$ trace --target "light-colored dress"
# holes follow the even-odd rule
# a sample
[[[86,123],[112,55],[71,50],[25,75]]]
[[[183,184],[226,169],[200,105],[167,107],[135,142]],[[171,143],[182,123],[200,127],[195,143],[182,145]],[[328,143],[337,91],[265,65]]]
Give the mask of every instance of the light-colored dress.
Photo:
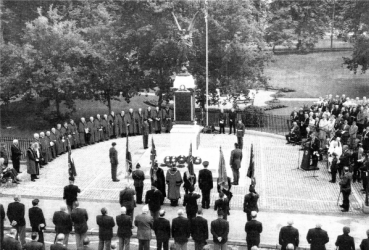
[[[180,198],[180,187],[183,181],[180,172],[175,168],[167,171],[166,176],[166,182],[168,185],[168,194],[167,198],[171,200],[176,200]]]

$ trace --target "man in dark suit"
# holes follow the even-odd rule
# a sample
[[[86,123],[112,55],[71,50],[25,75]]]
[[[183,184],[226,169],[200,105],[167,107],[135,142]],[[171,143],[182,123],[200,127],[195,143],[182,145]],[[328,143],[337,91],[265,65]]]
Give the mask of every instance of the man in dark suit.
[[[246,195],[245,194],[243,208],[244,206],[244,211],[247,215],[247,221],[251,221],[252,217],[251,216],[251,212],[254,211],[259,212],[258,206],[257,201],[258,203],[259,196],[257,192],[255,190],[255,185],[250,185],[249,190],[249,194]]]
[[[17,235],[16,233],[15,239],[17,240],[19,239],[22,246],[26,243],[25,238],[25,224],[26,226],[25,217],[25,208],[24,204],[20,203],[20,196],[16,195],[14,198],[14,202],[8,204],[7,215],[11,225],[17,230]]]
[[[150,249],[151,231],[153,227],[153,218],[149,215],[148,214],[149,210],[147,205],[145,205],[142,209],[142,214],[140,214],[135,217],[135,221],[134,223],[137,228],[137,238],[139,241],[139,250],[148,250]]]
[[[229,134],[233,133],[232,132],[232,127],[235,135],[236,132],[236,121],[237,115],[234,109],[235,108],[232,108],[228,115],[229,119],[229,125],[230,129]]]
[[[211,190],[213,187],[213,181],[212,172],[209,170],[207,168],[209,164],[208,160],[203,162],[204,169],[200,170],[199,173],[199,179],[198,181],[199,187],[202,193],[202,208],[207,209],[210,207],[210,194]]]
[[[367,237],[367,239],[363,239],[360,245],[360,250],[369,250],[369,230],[366,231]]]
[[[41,250],[45,249],[44,246],[44,244],[38,241],[37,240],[37,232],[32,232],[31,237],[31,241],[27,243],[23,246],[23,250]]]
[[[4,227],[5,213],[3,205],[0,202],[0,249],[2,249],[2,244],[4,237]]]
[[[44,237],[43,230],[45,229],[46,225],[46,224],[43,212],[38,206],[39,201],[38,199],[34,199],[32,202],[33,207],[29,209],[29,218],[32,230],[32,232],[37,232],[38,234],[38,242],[42,243],[44,246]]]
[[[72,230],[72,222],[71,215],[67,213],[67,208],[65,204],[60,207],[60,211],[56,211],[53,216],[52,220],[55,226],[56,237],[55,238],[55,242],[56,244],[57,237],[59,234],[63,234],[63,241],[62,243],[67,247],[68,247],[68,243],[69,235]]]
[[[350,228],[345,226],[344,228],[343,226],[343,234],[338,236],[335,244],[338,248],[340,250],[355,250],[355,245],[354,238],[350,236],[349,237],[350,229]]]
[[[245,134],[245,125],[243,124],[241,119],[239,119],[237,124],[236,129],[237,142],[240,149],[241,151],[243,148],[243,138]]]
[[[154,230],[157,242],[157,249],[160,250],[163,248],[164,250],[168,250],[169,242],[171,231],[170,224],[169,220],[168,220],[164,218],[165,214],[165,210],[160,210],[159,213],[159,217],[154,220],[153,226],[153,230]]]
[[[225,197],[224,193],[220,192],[222,193],[219,193],[219,199],[215,201],[214,208],[215,211],[223,211],[223,219],[226,220],[227,220],[227,216],[230,214],[229,211],[229,202],[228,198]]]
[[[123,186],[124,187],[122,191],[120,192],[119,197],[119,202],[121,206],[125,206],[127,210],[127,215],[129,215],[133,220],[134,216],[134,207],[136,206],[135,201],[135,199],[136,191],[129,187],[127,183],[124,183]]]
[[[83,240],[86,236],[87,231],[88,229],[87,220],[88,222],[88,215],[86,209],[80,208],[79,207],[79,203],[77,200],[75,203],[75,209],[72,211],[71,216],[72,221],[74,225],[75,235],[76,239],[76,243],[77,249],[78,249],[83,246]]]
[[[242,152],[239,148],[239,146],[236,142],[235,145],[235,149],[231,151],[230,164],[233,174],[233,185],[238,185],[239,179],[239,170],[241,166],[242,156]]]
[[[132,235],[132,219],[130,216],[126,215],[126,209],[125,207],[121,207],[121,215],[116,216],[116,223],[118,228],[117,232],[117,236],[119,240],[119,250],[129,250],[130,246],[130,239]]]
[[[103,250],[104,248],[104,244],[106,250],[110,250],[111,242],[111,240],[113,236],[113,228],[115,224],[113,217],[107,215],[107,209],[102,207],[101,211],[101,215],[97,215],[96,220],[97,224],[99,227],[99,241],[98,250]]]
[[[196,214],[198,210],[197,199],[198,199],[202,196],[198,195],[200,194],[194,193],[194,188],[195,187],[191,186],[189,188],[189,192],[191,193],[185,194],[183,204],[186,208],[187,217],[190,221],[191,220],[196,217]]]
[[[22,152],[19,146],[18,140],[14,139],[16,140],[13,140],[13,144],[11,146],[11,158],[13,166],[13,168],[19,173],[17,174],[21,173],[20,170],[20,161],[22,153]]]
[[[141,169],[140,171],[140,167],[141,167],[139,163],[137,163],[136,168],[136,170],[132,172],[132,177],[134,181],[134,185],[136,193],[136,203],[138,204],[142,204],[142,197],[144,184],[145,176],[144,172]]]
[[[2,245],[2,249],[0,250],[20,250],[22,249],[21,245],[19,241],[15,239],[16,233],[16,229],[11,229],[9,235],[4,237],[3,243]]]
[[[64,234],[60,233],[61,234],[58,234],[56,238],[56,242],[50,246],[50,250],[67,250],[67,247],[63,245],[64,238]]]
[[[215,220],[211,222],[211,232],[213,236],[214,248],[214,250],[228,250],[227,245],[229,229],[229,222],[223,219],[223,213],[225,213],[221,210],[218,210],[217,215],[218,213],[218,219]]]
[[[286,250],[287,245],[291,243],[292,244],[293,244],[295,250],[298,247],[299,243],[299,233],[298,229],[297,229],[292,226],[294,221],[290,220],[286,223],[289,225],[283,227],[280,229],[279,238],[279,243],[281,246],[281,250]]]
[[[109,151],[109,155],[111,164],[111,174],[113,182],[118,182],[121,180],[117,179],[117,175],[118,157],[118,153],[116,149],[115,150],[116,143],[114,142],[113,141],[112,146]]]
[[[70,177],[69,180],[69,185],[65,186],[64,189],[63,198],[64,200],[65,198],[68,209],[68,213],[69,211],[70,215],[74,207],[74,202],[78,201],[77,200],[78,193],[82,192],[81,191],[78,187],[79,186],[74,185],[74,181],[75,181],[74,177]]]
[[[188,239],[190,236],[190,221],[186,218],[183,217],[183,209],[179,209],[177,215],[178,213],[178,217],[173,219],[172,222],[172,236],[174,240],[176,246],[176,250],[185,250],[187,249],[187,245]]]
[[[260,241],[260,235],[263,229],[262,224],[262,223],[256,220],[257,214],[256,210],[251,212],[252,220],[247,222],[245,226],[245,230],[247,235],[246,238],[246,239],[248,250],[251,250],[251,247],[255,246],[259,247]]]
[[[340,186],[340,192],[342,193],[343,199],[342,205],[339,206],[344,209],[342,211],[343,212],[348,212],[350,204],[349,197],[351,193],[351,185],[352,175],[349,171],[349,169],[348,167],[344,167],[344,174],[339,184]]]
[[[159,212],[161,208],[161,203],[164,198],[161,192],[157,188],[153,183],[151,186],[151,190],[148,190],[146,193],[145,200],[145,204],[148,204],[151,216],[152,216],[154,220],[158,218],[159,216]]]
[[[201,208],[197,212],[197,217],[193,218],[191,222],[190,230],[193,241],[194,239],[195,245],[195,250],[202,250],[206,243],[209,237],[208,223],[206,219],[202,217],[203,213]]]
[[[326,231],[321,229],[321,224],[319,223],[317,223],[315,228],[309,230],[306,238],[307,240],[310,245],[310,250],[325,250],[325,244],[329,242],[329,238],[327,233]]]

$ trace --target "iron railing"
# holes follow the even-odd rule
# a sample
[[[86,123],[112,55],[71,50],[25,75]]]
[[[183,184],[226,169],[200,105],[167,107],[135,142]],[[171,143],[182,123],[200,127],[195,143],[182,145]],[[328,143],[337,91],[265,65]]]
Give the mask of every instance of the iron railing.
[[[6,151],[8,155],[9,160],[11,160],[11,146],[12,144],[14,139],[17,139],[19,143],[19,146],[22,152],[21,160],[25,160],[26,154],[26,152],[30,145],[33,141],[33,139],[29,138],[24,138],[6,137],[0,137],[0,142],[4,142],[5,144]]]

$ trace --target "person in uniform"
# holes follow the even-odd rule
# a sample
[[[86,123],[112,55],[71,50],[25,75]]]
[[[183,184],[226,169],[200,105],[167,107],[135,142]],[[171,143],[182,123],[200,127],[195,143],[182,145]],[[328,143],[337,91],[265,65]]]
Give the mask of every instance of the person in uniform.
[[[238,145],[240,150],[244,149],[243,148],[243,139],[245,132],[245,128],[244,123],[243,125],[241,118],[239,121],[238,119],[238,123],[236,129]]]
[[[221,111],[219,115],[219,125],[220,131],[219,130],[220,135],[221,133],[225,134],[225,125],[226,117],[224,113],[224,111],[222,108]]]
[[[144,117],[146,119],[147,119],[149,125],[149,129],[150,135],[153,131],[153,120],[151,107],[150,106],[145,110]]]
[[[166,133],[169,133],[170,132],[172,127],[172,123],[173,115],[171,110],[170,110],[168,105],[167,105],[163,112],[163,118],[165,122]]]
[[[116,149],[115,150],[116,143],[114,142],[113,141],[112,146],[109,151],[109,156],[111,164],[111,172],[112,180],[113,182],[117,182],[121,181],[117,178],[117,168],[119,163],[118,160],[118,153]]]
[[[252,183],[249,188],[249,194],[245,195],[244,200],[243,206],[243,210],[247,215],[247,221],[251,221],[252,217],[251,215],[253,211],[259,212],[258,205],[259,194],[255,191],[255,178],[254,180],[253,178]]]
[[[83,117],[79,120],[81,120],[78,127],[79,136],[80,142],[80,146],[86,146],[86,142],[88,142],[88,140],[86,140],[88,131],[88,127],[84,117]]]
[[[88,123],[87,121],[87,125],[89,133],[89,140],[87,142],[88,145],[94,144],[95,142],[95,133],[98,131],[95,129],[94,118],[92,117],[90,117]]]
[[[231,192],[232,184],[230,177],[227,177],[227,185],[222,185],[224,184],[220,183],[220,179],[218,176],[217,181],[217,190],[218,194],[223,193],[226,195],[229,201],[230,202],[233,196],[233,193]]]
[[[351,193],[351,183],[352,175],[349,171],[349,169],[350,168],[346,167],[344,169],[344,174],[339,184],[340,184],[340,192],[342,193],[343,197],[343,204],[339,206],[344,209],[342,211],[343,212],[348,212],[350,204],[349,197]]]
[[[127,136],[127,128],[126,119],[127,119],[125,115],[125,111],[121,111],[120,115],[119,115],[120,117],[118,121],[119,121],[119,126],[120,134],[122,138],[126,136]]]
[[[142,125],[141,134],[142,132],[143,138],[143,145],[144,149],[147,149],[148,147],[148,137],[150,132],[149,129],[149,125],[147,119],[144,119]]]
[[[109,140],[110,138],[110,126],[107,114],[104,114],[101,124],[102,124],[104,136],[104,140]]]
[[[200,189],[202,193],[202,208],[207,209],[210,207],[210,193],[212,188],[213,190],[213,179],[212,172],[209,170],[207,168],[209,164],[208,160],[203,162],[204,169],[200,170],[199,173],[199,177],[198,184]]]
[[[124,183],[124,189],[120,192],[119,197],[119,202],[121,206],[122,207],[126,207],[127,211],[127,215],[129,215],[133,220],[134,216],[134,209],[136,205],[135,202],[135,197],[136,193],[133,189],[129,187],[127,183]]]
[[[132,178],[134,181],[134,185],[136,193],[136,203],[138,204],[142,204],[142,197],[144,184],[145,176],[144,172],[141,169],[140,171],[140,167],[141,167],[139,163],[137,163],[136,168],[136,170],[132,172]]]
[[[171,203],[171,206],[178,206],[178,199],[181,197],[180,192],[180,187],[183,181],[180,173],[174,164],[171,167],[171,169],[167,171],[166,178],[166,182],[168,186],[168,192],[167,196]]]
[[[55,146],[55,147],[56,156],[60,156],[58,155],[62,154],[61,149],[59,138],[59,136],[55,128],[52,128],[51,131],[51,139]]]
[[[238,185],[239,181],[239,170],[241,166],[242,156],[242,152],[239,148],[239,146],[236,142],[235,145],[235,149],[231,151],[230,164],[233,174],[233,185]]]
[[[137,113],[136,116],[136,134],[138,135],[142,135],[143,133],[143,129],[144,115],[141,108],[139,108]]]
[[[151,184],[154,184],[161,192],[164,198],[165,196],[166,198],[166,183],[165,179],[164,172],[159,166],[158,168],[158,165],[155,161],[154,166],[154,167],[150,169],[150,172]],[[163,201],[162,204],[160,205],[163,205]]]
[[[63,199],[65,199],[69,214],[70,213],[71,213],[74,208],[74,204],[78,199],[77,200],[78,193],[82,192],[81,191],[77,185],[74,185],[74,181],[75,181],[74,177],[69,177],[69,185],[68,185],[64,187]]]
[[[98,115],[97,113],[96,118],[95,120],[94,118],[94,125],[96,129],[95,140],[96,143],[100,142],[104,140],[103,130],[102,121],[99,113]]]
[[[215,201],[214,206],[214,210],[220,212],[218,211],[222,211],[223,217],[221,217],[225,220],[227,220],[227,216],[230,215],[229,210],[230,210],[229,203],[230,203],[228,198],[227,197],[223,197],[225,196],[223,192],[220,192],[219,195],[219,199]]]
[[[155,133],[157,134],[161,134],[162,118],[162,113],[160,111],[159,107],[155,107],[157,108],[153,111],[153,116],[152,116],[154,121],[154,125]]]
[[[188,194],[191,187],[193,187],[193,189],[196,183],[196,174],[191,175],[188,170],[183,174],[183,179],[184,183],[183,187],[186,195],[187,194]]]
[[[198,194],[193,191],[195,190],[193,186],[191,186],[188,191],[190,192],[184,195],[183,207],[184,205],[186,208],[187,219],[191,220],[196,217],[196,214],[198,210],[197,199],[198,199],[202,196]]]
[[[232,127],[235,135],[236,133],[236,121],[237,115],[233,107],[229,113],[229,125],[230,129],[229,134],[233,133],[232,132]]]

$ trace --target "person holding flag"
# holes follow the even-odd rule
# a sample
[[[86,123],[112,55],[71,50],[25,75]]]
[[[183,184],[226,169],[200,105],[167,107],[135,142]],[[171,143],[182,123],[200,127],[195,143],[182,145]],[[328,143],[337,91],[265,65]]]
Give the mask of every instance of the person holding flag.
[[[132,159],[131,154],[129,150],[129,136],[127,132],[126,150],[126,165],[127,179],[132,172]],[[128,128],[127,126],[127,130],[128,132]]]
[[[156,151],[154,141],[152,137],[152,144],[150,160],[151,160],[151,165],[150,174],[151,184],[155,185],[156,186],[158,190],[160,190],[163,196],[164,197],[166,197],[166,184],[165,180],[164,171],[160,168],[159,168],[157,163],[155,159],[156,157]],[[162,206],[163,204],[164,199],[163,199],[161,203]]]
[[[194,188],[196,183],[196,173],[195,175],[194,170],[193,163],[194,165],[193,159],[194,161],[192,154],[192,142],[190,145],[189,155],[187,159],[187,161],[188,171],[185,172],[183,176],[183,180],[184,184],[183,187],[185,191],[185,194],[188,194],[191,187]]]
[[[251,178],[251,183],[249,189],[249,194],[246,194],[244,198],[244,202],[243,207],[244,207],[244,211],[247,215],[247,221],[251,221],[252,219],[252,212],[254,211],[259,212],[258,205],[257,203],[259,198],[259,194],[255,191],[256,181],[255,177],[254,176],[255,171],[254,166],[254,161],[253,144],[251,145],[250,162],[249,167],[247,173],[247,177]]]

